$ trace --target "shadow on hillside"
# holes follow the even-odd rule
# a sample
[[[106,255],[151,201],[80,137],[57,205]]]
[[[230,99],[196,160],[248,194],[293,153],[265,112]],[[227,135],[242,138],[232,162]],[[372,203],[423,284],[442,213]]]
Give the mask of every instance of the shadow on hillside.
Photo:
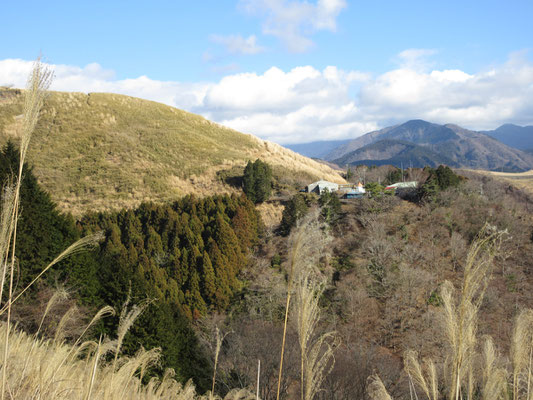
[[[244,167],[238,167],[234,166],[233,168],[218,171],[216,175],[217,175],[217,179],[232,187],[239,189],[243,187],[243,179]]]

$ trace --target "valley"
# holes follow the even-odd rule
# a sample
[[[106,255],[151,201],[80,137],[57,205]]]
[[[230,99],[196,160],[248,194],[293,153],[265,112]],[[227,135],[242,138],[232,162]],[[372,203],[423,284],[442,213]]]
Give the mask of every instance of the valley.
[[[442,127],[428,139],[423,130],[429,126],[417,121],[415,133],[403,126],[403,139],[379,140],[347,153],[385,161],[369,166],[350,161],[350,170],[336,170],[265,141],[227,129],[192,114],[149,102],[117,95],[53,93],[46,102],[28,154],[29,161],[23,175],[20,229],[16,244],[21,286],[28,285],[53,258],[53,254],[81,237],[102,232],[94,250],[81,253],[59,263],[21,299],[11,318],[19,325],[18,340],[61,337],[74,349],[80,345],[76,335],[102,307],[110,307],[104,319],[89,330],[87,339],[119,337],[118,346],[108,342],[116,355],[136,362],[139,346],[153,353],[153,365],[131,367],[155,379],[163,379],[167,367],[175,371],[170,385],[177,394],[187,389],[194,396],[211,390],[228,400],[238,392],[251,399],[259,361],[260,399],[276,399],[278,381],[283,399],[297,398],[307,389],[297,385],[307,379],[314,379],[323,399],[367,398],[378,378],[395,398],[408,398],[412,388],[407,371],[414,350],[420,359],[432,359],[440,379],[445,381],[453,344],[446,335],[445,311],[452,306],[447,293],[461,290],[472,266],[483,266],[483,284],[471,295],[479,300],[473,322],[477,328],[473,341],[489,336],[502,354],[513,354],[513,325],[519,310],[532,308],[533,265],[529,256],[533,250],[532,172],[507,173],[445,167],[439,163],[455,163],[451,158],[430,164],[438,154],[423,144],[428,140],[441,144],[465,133],[458,128]],[[5,142],[0,165],[4,181],[17,166],[21,92],[7,90],[0,108],[2,137]],[[307,193],[300,190],[320,178],[332,189],[364,182],[365,195],[341,200],[336,192]],[[312,378],[302,378],[299,365],[307,363],[305,346],[316,346],[316,362],[323,362],[329,373]],[[425,167],[396,168],[384,162],[401,146],[410,152],[403,162],[416,153]],[[302,307],[312,307],[313,324],[303,332]],[[385,190],[386,186],[402,182],[415,182],[407,189]],[[45,344],[32,347],[43,360],[50,355]],[[58,283],[70,293],[58,300]],[[132,318],[126,334],[123,327],[127,312]],[[278,377],[282,348],[284,367],[281,381]],[[471,345],[471,357],[478,358],[478,346]],[[103,374],[95,387],[105,391]],[[56,351],[67,351],[53,340]]]

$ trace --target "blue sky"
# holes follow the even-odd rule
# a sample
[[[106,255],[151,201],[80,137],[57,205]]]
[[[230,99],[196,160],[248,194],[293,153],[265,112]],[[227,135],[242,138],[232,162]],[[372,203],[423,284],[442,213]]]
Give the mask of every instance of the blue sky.
[[[490,129],[504,123],[533,124],[533,80],[533,1],[380,1],[368,2],[336,0],[139,1],[101,1],[81,2],[48,0],[3,3],[0,33],[0,85],[23,86],[29,63],[40,51],[56,71],[55,90],[92,91],[113,91],[164,102],[197,113],[240,130],[282,143],[355,137],[367,131],[412,118],[423,118],[442,123],[453,122],[474,129]]]

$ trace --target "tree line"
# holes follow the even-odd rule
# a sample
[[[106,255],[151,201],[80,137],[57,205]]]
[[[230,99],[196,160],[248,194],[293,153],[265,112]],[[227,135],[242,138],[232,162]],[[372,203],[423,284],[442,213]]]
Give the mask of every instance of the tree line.
[[[128,333],[123,348],[125,354],[133,354],[141,346],[148,349],[158,347],[162,349],[162,363],[151,372],[160,374],[169,366],[176,371],[178,379],[184,381],[193,378],[199,390],[208,388],[211,367],[191,326],[191,321],[212,310],[221,311],[226,309],[242,285],[237,276],[246,263],[248,254],[257,242],[262,229],[262,222],[252,202],[245,195],[215,196],[199,199],[193,196],[187,196],[171,204],[146,203],[133,210],[87,214],[76,222],[72,216],[60,213],[48,194],[40,187],[31,167],[25,166],[21,192],[21,210],[16,252],[19,268],[16,279],[21,287],[32,280],[55,256],[80,237],[102,230],[105,237],[95,251],[78,254],[62,261],[47,275],[41,286],[65,285],[75,293],[79,303],[92,311],[109,304],[119,311],[128,299],[137,304],[149,299],[151,303]],[[19,152],[12,143],[8,143],[0,153],[0,180],[6,183],[18,168]],[[100,324],[94,335],[115,333],[119,317],[109,318]],[[25,301],[31,305],[38,293],[38,287],[28,294]]]

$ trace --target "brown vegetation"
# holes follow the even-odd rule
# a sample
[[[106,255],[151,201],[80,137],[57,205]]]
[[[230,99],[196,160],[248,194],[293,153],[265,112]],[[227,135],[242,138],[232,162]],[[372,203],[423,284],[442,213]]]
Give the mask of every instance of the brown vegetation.
[[[218,193],[233,193],[237,188],[219,178],[222,172],[238,168],[243,169],[248,160],[262,159],[270,164],[281,188],[293,185],[302,186],[310,181],[322,178],[339,182],[344,182],[337,172],[325,165],[302,156],[273,143],[261,140],[254,136],[240,133],[204,119],[200,116],[157,103],[115,94],[93,93],[89,94],[54,92],[47,98],[38,123],[28,157],[40,182],[47,189],[63,211],[70,211],[78,216],[90,210],[113,210],[136,207],[143,201],[169,201],[190,193],[202,196]],[[19,137],[24,91],[0,88],[0,98],[9,99],[0,103],[0,144],[4,145],[7,140]]]

